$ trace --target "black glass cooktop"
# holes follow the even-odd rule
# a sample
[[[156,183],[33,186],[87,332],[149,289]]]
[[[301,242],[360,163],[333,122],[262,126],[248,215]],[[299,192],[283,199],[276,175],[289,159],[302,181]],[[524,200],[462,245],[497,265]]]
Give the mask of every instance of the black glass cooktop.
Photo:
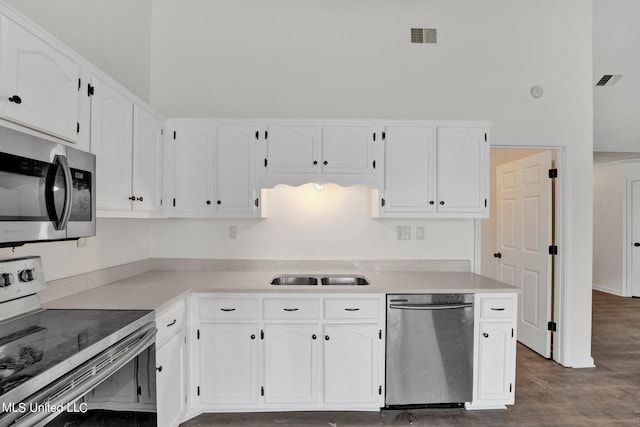
[[[75,355],[115,333],[149,313],[145,310],[66,310],[48,309],[0,325],[0,396],[61,363],[66,362]]]

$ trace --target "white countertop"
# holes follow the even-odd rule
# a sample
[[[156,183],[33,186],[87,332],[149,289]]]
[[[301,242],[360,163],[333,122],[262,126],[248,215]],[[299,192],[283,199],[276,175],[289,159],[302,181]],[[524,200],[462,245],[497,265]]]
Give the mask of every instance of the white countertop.
[[[493,279],[467,272],[395,272],[331,271],[331,274],[357,275],[366,277],[370,286],[275,286],[270,284],[274,276],[283,275],[273,271],[151,271],[45,303],[45,308],[130,309],[146,309],[161,310],[183,295],[190,292],[281,293],[287,292],[314,293],[475,293],[500,292],[519,292],[519,289]],[[286,275],[296,274],[315,277],[325,276],[329,272],[297,272],[287,271]]]

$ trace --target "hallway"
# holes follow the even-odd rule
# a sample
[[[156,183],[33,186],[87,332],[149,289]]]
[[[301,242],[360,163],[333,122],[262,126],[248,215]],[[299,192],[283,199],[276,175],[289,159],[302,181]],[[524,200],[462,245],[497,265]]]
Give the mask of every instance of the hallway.
[[[185,427],[210,426],[373,426],[395,425],[431,426],[586,426],[640,426],[640,299],[619,297],[601,292],[593,291],[593,330],[592,353],[597,367],[589,369],[568,369],[544,359],[519,343],[517,353],[516,404],[508,409],[499,411],[469,411],[453,409],[425,409],[401,411],[361,412],[316,412],[205,414],[181,425]]]

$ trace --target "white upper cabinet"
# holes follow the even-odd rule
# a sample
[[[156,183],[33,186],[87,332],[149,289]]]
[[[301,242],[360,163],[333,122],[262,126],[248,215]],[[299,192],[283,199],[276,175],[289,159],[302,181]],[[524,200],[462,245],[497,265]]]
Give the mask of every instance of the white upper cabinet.
[[[201,126],[179,125],[174,128],[172,138],[167,144],[168,175],[167,196],[170,203],[168,215],[177,217],[186,216],[211,216],[214,209],[213,200],[213,159],[215,131],[215,126]]]
[[[97,209],[107,211],[130,211],[132,198],[132,154],[133,104],[131,100],[105,83],[94,78],[94,91],[92,102],[91,137],[91,152],[96,155]]]
[[[322,131],[322,172],[334,174],[369,174],[373,172],[373,149],[375,130],[373,126],[344,125],[339,125],[323,126]]]
[[[319,144],[320,140],[320,127],[316,125],[308,125],[310,126],[291,124],[292,125],[284,124],[280,125],[272,125],[268,126],[265,136],[267,148],[265,166],[268,174],[277,174],[281,173],[296,174],[312,174],[316,173],[320,170],[318,165],[320,158]]]
[[[463,218],[486,217],[488,213],[489,158],[488,127],[483,124],[475,125],[445,126],[413,124],[400,124],[385,126],[385,177],[384,190],[374,202],[373,215],[383,217],[436,217]]]
[[[413,213],[422,214],[435,212],[435,173],[436,157],[435,128],[427,126],[386,126],[385,131],[385,188],[383,200],[380,202],[385,213]]]
[[[162,211],[164,164],[163,134],[164,120],[137,105],[134,105],[133,146],[133,170],[132,197],[136,198],[131,203],[131,209],[135,211],[152,213],[156,214]]]
[[[255,183],[257,131],[255,126],[204,120],[197,123],[177,121],[171,124],[170,137],[167,147],[167,182],[168,215],[172,217],[213,217],[248,218],[260,216],[260,201]]]
[[[319,183],[330,182],[345,186],[360,184],[375,188],[382,187],[382,174],[379,165],[382,161],[382,152],[381,133],[376,133],[376,127],[371,123],[322,121],[290,122],[265,125],[267,130],[264,135],[263,167],[259,169],[258,182],[265,187],[272,187],[279,184],[285,184],[297,186],[312,182]],[[376,134],[379,142],[376,147]]]
[[[106,83],[94,78],[92,86],[91,117],[91,152],[96,155],[97,195],[97,208],[99,216],[135,217],[142,216],[158,216],[162,214],[163,167],[163,119],[134,104],[132,100]]]
[[[236,125],[220,124],[217,129],[215,160],[216,164],[215,170],[216,208],[218,213],[231,215],[244,213],[253,216],[257,214],[260,203],[255,184],[256,160],[255,147],[257,143],[257,131],[255,126],[245,125]]]
[[[437,144],[437,208],[440,213],[460,213],[483,214],[487,211],[488,185],[489,177],[487,129],[478,127],[439,127]]]
[[[47,43],[5,16],[0,16],[0,115],[6,119],[73,142],[78,141],[78,104],[80,84],[80,66]]]

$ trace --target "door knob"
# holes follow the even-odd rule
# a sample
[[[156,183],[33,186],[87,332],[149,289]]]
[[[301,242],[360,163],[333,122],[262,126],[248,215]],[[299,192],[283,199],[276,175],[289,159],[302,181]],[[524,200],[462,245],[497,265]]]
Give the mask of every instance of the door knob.
[[[495,253],[492,255],[496,258],[500,259],[502,256],[503,255],[499,252]]]
[[[639,242],[635,242],[634,245],[636,247],[640,247],[640,243]]]

